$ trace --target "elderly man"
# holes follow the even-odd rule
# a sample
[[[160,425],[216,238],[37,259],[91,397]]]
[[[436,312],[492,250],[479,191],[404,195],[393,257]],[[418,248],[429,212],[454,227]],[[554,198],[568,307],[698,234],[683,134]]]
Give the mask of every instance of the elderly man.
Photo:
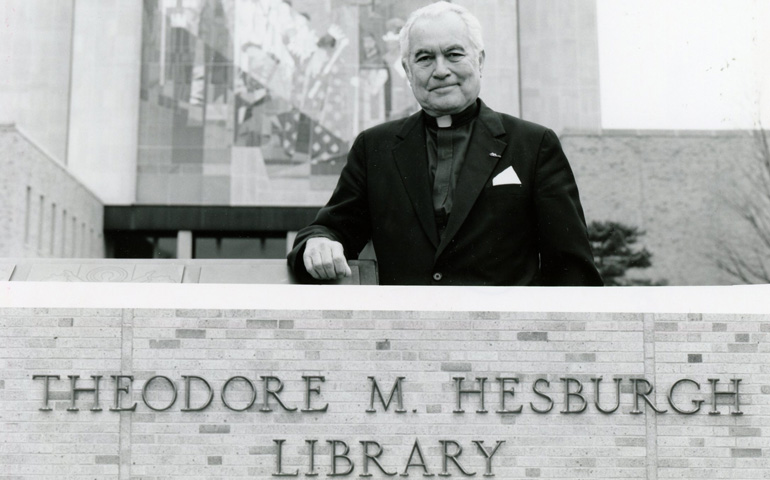
[[[594,265],[574,177],[555,134],[544,127],[493,111],[478,98],[485,57],[479,21],[462,7],[441,1],[413,12],[400,32],[402,61],[412,90],[423,110],[407,118],[389,122],[364,131],[355,140],[337,186],[328,204],[321,209],[314,223],[300,231],[288,258],[290,266],[302,281],[335,279],[351,274],[346,259],[354,259],[371,238],[376,253],[380,284],[425,285],[602,285],[602,281]]]

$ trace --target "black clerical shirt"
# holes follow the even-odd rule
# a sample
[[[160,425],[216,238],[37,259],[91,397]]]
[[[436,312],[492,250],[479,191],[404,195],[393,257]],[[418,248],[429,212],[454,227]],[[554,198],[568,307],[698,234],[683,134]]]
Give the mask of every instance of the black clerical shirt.
[[[442,235],[452,209],[453,202],[452,197],[468,148],[479,109],[478,100],[458,114],[436,118],[423,112],[424,121],[426,129],[428,164],[431,179],[433,183],[433,203],[438,233]]]

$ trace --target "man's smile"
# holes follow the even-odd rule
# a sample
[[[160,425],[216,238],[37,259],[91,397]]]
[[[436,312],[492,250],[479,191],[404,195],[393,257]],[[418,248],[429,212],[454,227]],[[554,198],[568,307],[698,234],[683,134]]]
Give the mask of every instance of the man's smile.
[[[451,85],[447,85],[437,86],[430,89],[431,92],[438,92],[438,93],[449,90],[450,89],[457,86],[457,84],[449,84]]]

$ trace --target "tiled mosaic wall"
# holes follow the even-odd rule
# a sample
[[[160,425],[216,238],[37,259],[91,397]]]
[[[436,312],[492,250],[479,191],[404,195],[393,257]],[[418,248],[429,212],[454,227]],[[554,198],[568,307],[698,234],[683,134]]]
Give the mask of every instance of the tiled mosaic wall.
[[[159,1],[144,3],[138,200],[142,203],[271,204],[324,203],[337,177],[354,136],[364,128],[417,111],[399,62],[397,32],[415,2],[395,1],[361,6],[345,1],[210,0],[189,2]]]
[[[488,465],[497,478],[763,478],[770,467],[770,424],[768,316],[631,314],[571,314],[464,312],[52,309],[0,309],[0,459],[4,475],[14,478],[272,478],[275,473],[331,475],[335,452],[337,474],[352,469],[348,479],[369,471],[376,478],[386,478],[365,452],[377,459],[384,470],[422,478],[424,473],[464,478],[460,467],[481,477]],[[101,377],[97,412],[93,392],[83,391],[71,399],[73,375],[78,389],[93,388],[93,375]],[[483,408],[479,393],[463,393],[457,406],[457,389],[482,390],[479,378],[485,378]],[[400,376],[403,395],[394,395],[386,412],[383,405]],[[372,376],[382,390],[383,402],[372,393]],[[51,374],[46,412],[44,377]],[[134,376],[120,379],[118,404],[114,375]],[[711,379],[718,379],[716,406]],[[731,392],[740,378],[738,402]],[[135,405],[134,411],[110,411]]]

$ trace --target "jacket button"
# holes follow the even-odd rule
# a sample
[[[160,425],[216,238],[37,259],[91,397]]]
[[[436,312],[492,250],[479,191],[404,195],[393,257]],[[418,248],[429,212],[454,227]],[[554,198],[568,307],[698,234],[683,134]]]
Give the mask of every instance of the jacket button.
[[[441,273],[437,272],[433,274],[433,279],[436,281],[441,281],[443,277],[443,276]]]

